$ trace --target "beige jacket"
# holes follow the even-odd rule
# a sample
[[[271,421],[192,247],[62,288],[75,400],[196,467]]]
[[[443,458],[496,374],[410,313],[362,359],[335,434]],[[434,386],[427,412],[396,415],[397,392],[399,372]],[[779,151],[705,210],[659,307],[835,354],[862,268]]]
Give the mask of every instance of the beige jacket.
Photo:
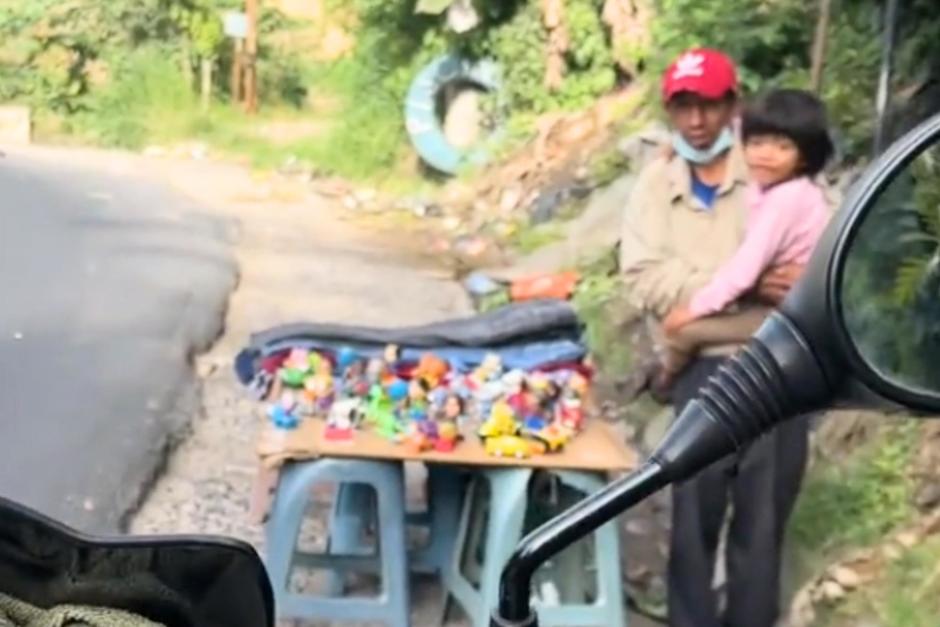
[[[730,166],[712,209],[704,209],[692,195],[690,167],[681,157],[675,156],[668,160],[661,158],[654,160],[638,176],[626,209],[622,229],[620,251],[620,265],[628,296],[632,305],[660,320],[676,305],[689,299],[693,292],[705,285],[722,264],[734,254],[745,234],[747,210],[745,199],[746,170],[741,149],[737,145],[731,152]],[[716,352],[726,353],[730,347],[726,347]]]

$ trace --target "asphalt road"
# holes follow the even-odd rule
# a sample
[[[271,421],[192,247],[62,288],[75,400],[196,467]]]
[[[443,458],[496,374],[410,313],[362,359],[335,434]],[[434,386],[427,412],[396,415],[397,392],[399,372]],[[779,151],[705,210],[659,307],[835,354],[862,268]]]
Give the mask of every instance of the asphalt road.
[[[0,495],[22,502],[83,530],[117,532],[164,460],[167,443],[179,434],[199,404],[188,357],[208,346],[221,330],[227,297],[237,278],[229,246],[230,226],[165,188],[132,175],[94,171],[66,161],[60,165],[9,155],[0,160]]]

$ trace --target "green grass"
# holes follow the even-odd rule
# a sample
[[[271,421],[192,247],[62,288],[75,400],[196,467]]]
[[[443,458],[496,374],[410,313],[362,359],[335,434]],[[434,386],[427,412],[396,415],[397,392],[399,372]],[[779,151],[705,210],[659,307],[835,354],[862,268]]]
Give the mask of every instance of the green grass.
[[[790,526],[791,537],[801,552],[814,556],[824,556],[849,546],[869,544],[909,518],[913,511],[911,501],[914,483],[909,473],[909,467],[918,429],[916,422],[899,422],[886,428],[871,442],[844,461],[822,462],[808,476]]]
[[[573,303],[585,327],[587,344],[599,367],[605,372],[617,374],[627,373],[633,365],[633,357],[629,341],[624,335],[618,321],[623,319],[623,313],[613,309],[623,306],[620,297],[622,293],[620,279],[614,254],[609,254],[582,266],[580,281],[573,298]]]
[[[821,606],[816,625],[820,627],[849,627],[870,622],[881,627],[936,627],[940,613],[940,538],[932,537],[903,553],[899,559],[888,566],[875,581],[867,584],[859,591],[851,595],[843,603]]]

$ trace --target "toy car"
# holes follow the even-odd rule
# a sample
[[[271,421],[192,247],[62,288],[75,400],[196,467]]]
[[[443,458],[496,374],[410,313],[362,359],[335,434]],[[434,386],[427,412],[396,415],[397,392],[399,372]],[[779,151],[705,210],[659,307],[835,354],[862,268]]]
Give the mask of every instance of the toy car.
[[[557,452],[563,449],[569,439],[569,433],[554,426],[549,426],[537,431],[526,431],[524,435],[544,445],[548,452]]]
[[[527,458],[533,455],[543,454],[545,451],[545,445],[540,442],[529,439],[516,436],[500,436],[488,438],[485,443],[485,450],[488,455],[499,457],[514,457],[520,459]]]

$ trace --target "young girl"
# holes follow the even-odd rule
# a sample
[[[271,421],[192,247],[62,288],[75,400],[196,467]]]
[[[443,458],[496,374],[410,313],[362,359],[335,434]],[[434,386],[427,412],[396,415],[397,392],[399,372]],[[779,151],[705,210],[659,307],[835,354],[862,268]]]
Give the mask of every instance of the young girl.
[[[672,310],[663,322],[666,343],[662,369],[656,387],[667,389],[697,351],[704,346],[748,339],[767,311],[727,312],[741,297],[754,290],[763,274],[773,268],[807,262],[831,215],[824,194],[813,179],[823,168],[833,152],[824,104],[812,94],[798,90],[774,90],[744,109],[741,121],[741,134],[751,182],[748,192],[748,216],[745,237],[735,254],[718,270],[709,283],[697,291],[687,303]]]

